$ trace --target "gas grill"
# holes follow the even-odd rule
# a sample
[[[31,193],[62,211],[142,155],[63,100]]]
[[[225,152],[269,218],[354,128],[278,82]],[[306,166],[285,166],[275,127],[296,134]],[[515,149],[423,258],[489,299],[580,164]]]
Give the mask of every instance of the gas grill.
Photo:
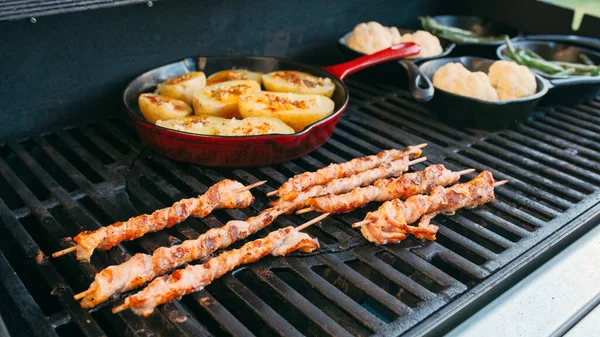
[[[205,336],[213,335],[256,336],[381,336],[436,334],[443,333],[599,222],[600,206],[600,99],[576,106],[540,106],[528,122],[494,133],[450,127],[433,118],[428,110],[413,100],[404,88],[351,77],[349,82],[351,101],[331,139],[323,147],[302,158],[275,166],[244,169],[213,169],[173,161],[146,149],[126,120],[113,113],[94,121],[68,123],[31,134],[8,137],[0,150],[0,316],[11,336]],[[152,316],[144,318],[127,311],[114,315],[109,310],[117,302],[112,301],[90,311],[82,309],[72,296],[88,287],[95,273],[107,266],[121,263],[137,252],[145,253],[195,237],[232,219],[246,219],[268,206],[266,193],[278,187],[291,176],[380,151],[425,142],[429,144],[425,151],[428,161],[413,166],[418,171],[435,162],[454,170],[472,168],[492,171],[497,180],[507,179],[511,182],[496,191],[497,198],[489,204],[432,220],[440,228],[435,243],[409,238],[396,245],[376,246],[366,241],[358,231],[349,227],[376,206],[326,218],[320,227],[310,227],[306,232],[320,240],[322,248],[313,254],[293,254],[284,258],[268,257],[256,263],[235,269],[203,290],[158,308]],[[203,219],[189,219],[181,224],[93,255],[90,263],[80,263],[72,256],[52,260],[48,255],[65,247],[65,237],[167,206],[180,199],[202,194],[209,186],[227,177],[246,184],[269,180],[253,192],[257,199],[249,209],[219,210]],[[236,248],[277,228],[301,224],[315,216],[311,214],[280,216],[273,225],[232,246]],[[461,177],[465,182],[477,172]]]

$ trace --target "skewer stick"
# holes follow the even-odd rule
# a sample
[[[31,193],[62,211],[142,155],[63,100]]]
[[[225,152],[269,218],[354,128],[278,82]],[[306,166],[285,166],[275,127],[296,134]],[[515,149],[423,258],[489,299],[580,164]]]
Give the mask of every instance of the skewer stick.
[[[79,300],[93,293],[94,293],[95,289],[91,288],[88,289],[82,292],[75,295],[74,294],[74,299],[77,300]]]
[[[351,227],[354,228],[361,227],[361,226],[366,224],[370,222],[368,220],[364,220],[353,224]]]
[[[370,222],[368,220],[364,220],[353,224],[352,227],[353,228],[361,227],[362,226]],[[496,187],[503,185],[509,182],[507,181],[509,180],[504,180],[496,182],[495,182],[493,186]]]
[[[318,222],[319,222],[326,217],[330,215],[330,213],[325,213],[321,215],[301,225],[297,227],[296,226],[296,230],[300,231]]]
[[[313,208],[311,207],[306,207],[308,208],[301,209],[297,211],[296,210],[296,214],[302,214],[307,213],[313,211]]]
[[[278,190],[273,190],[275,191],[268,192],[266,195],[270,197],[271,196],[276,195],[278,192]]]
[[[319,222],[326,217],[330,215],[330,213],[325,213],[321,215],[297,227],[296,228],[297,231],[301,231],[314,224]],[[125,310],[129,308],[129,306],[126,302],[112,309],[112,313],[115,314]],[[87,292],[90,292],[89,288],[88,290],[79,294],[75,295],[75,297],[76,297]],[[86,295],[84,295],[79,298],[82,298]]]
[[[457,174],[462,175],[470,173],[475,171],[475,169],[471,168],[472,169],[467,169],[460,171],[456,172]]]
[[[428,143],[422,143],[420,144],[419,144],[415,146],[412,146],[419,149],[426,147],[427,145],[428,147]]]
[[[408,166],[410,166],[427,160],[428,158],[425,156],[424,156],[408,162]]]
[[[239,189],[237,192],[241,192],[249,190],[255,187],[257,187],[266,183],[267,181],[268,180],[263,180],[250,185],[248,185],[244,187]]]
[[[120,305],[116,307],[115,306],[112,310],[112,313],[115,314],[125,310],[129,308],[129,305],[126,303],[124,303]]]
[[[56,252],[52,254],[52,257],[55,258],[68,254],[72,252],[76,251],[76,250],[78,246],[76,245]]]

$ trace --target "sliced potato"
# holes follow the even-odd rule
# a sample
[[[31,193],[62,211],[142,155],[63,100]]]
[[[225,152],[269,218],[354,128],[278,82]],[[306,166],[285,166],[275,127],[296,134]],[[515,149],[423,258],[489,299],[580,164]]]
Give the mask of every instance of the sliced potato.
[[[262,76],[264,86],[267,91],[282,92],[288,92],[302,94],[316,94],[331,97],[335,89],[335,84],[328,78],[322,78],[311,75],[307,73],[295,71],[276,71]]]
[[[216,135],[222,127],[222,126],[227,120],[219,117],[209,116],[189,116],[184,118],[167,120],[157,120],[156,125],[179,131],[208,135]]]
[[[262,135],[265,134],[289,134],[294,133],[294,130],[279,119],[268,117],[252,117],[240,120],[236,119],[227,119],[219,117],[203,115],[204,116],[189,116],[184,118],[167,120],[157,120],[156,125],[180,131],[206,135],[237,136]]]
[[[321,95],[313,95],[286,93],[264,92],[257,92],[241,95],[239,102],[239,111],[242,117],[261,117],[261,116],[278,118],[298,132],[302,130],[307,126],[328,116],[333,113],[335,105],[331,99]]]
[[[232,136],[247,136],[252,135],[275,134],[291,134],[296,131],[279,119],[270,117],[249,117],[241,120],[231,119],[225,124],[220,132],[221,135]]]
[[[248,70],[242,69],[232,69],[220,71],[211,75],[207,79],[206,84],[211,85],[224,82],[236,80],[252,80],[258,82],[260,85],[262,82],[262,73],[258,72],[253,72]]]
[[[193,100],[194,113],[197,115],[210,115],[228,118],[240,118],[238,107],[238,102],[240,95],[248,93],[260,91],[260,85],[256,81],[248,80],[238,80],[220,83],[208,86],[195,93]]]
[[[183,101],[189,105],[192,105],[193,94],[200,89],[204,88],[206,85],[206,75],[202,72],[189,72],[167,80],[157,85],[157,93],[166,96]]]
[[[192,108],[184,102],[170,97],[158,95],[150,93],[143,93],[138,98],[138,104],[143,116],[150,122],[154,123],[158,120],[163,119],[163,120],[186,117],[192,113]]]

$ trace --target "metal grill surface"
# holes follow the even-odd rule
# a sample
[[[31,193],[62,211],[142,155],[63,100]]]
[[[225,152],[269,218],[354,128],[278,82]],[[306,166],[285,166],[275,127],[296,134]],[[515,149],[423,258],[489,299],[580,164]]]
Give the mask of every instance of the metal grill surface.
[[[373,86],[350,80],[352,102],[329,143],[306,157],[271,167],[229,170],[211,169],[175,162],[146,150],[126,123],[119,120],[95,122],[4,144],[0,149],[0,297],[4,309],[22,315],[24,335],[47,336],[109,336],[232,335],[335,336],[400,335],[466,296],[476,296],[490,286],[489,280],[541,241],[567,226],[574,226],[574,220],[585,211],[598,210],[600,195],[600,101],[572,107],[541,107],[529,122],[493,134],[452,128],[434,120],[426,109],[409,99],[408,93],[389,86]],[[89,312],[80,308],[72,296],[88,287],[96,271],[121,262],[137,252],[147,252],[194,237],[231,219],[244,219],[267,207],[266,194],[295,174],[380,151],[428,141],[425,153],[429,161],[415,166],[418,171],[432,163],[442,163],[452,169],[490,169],[497,179],[508,179],[510,183],[497,190],[497,199],[486,205],[449,216],[438,216],[433,222],[441,228],[435,243],[410,238],[399,244],[377,247],[367,242],[349,224],[360,219],[376,205],[345,215],[330,216],[319,228],[309,228],[308,233],[318,238],[324,246],[316,255],[267,258],[252,265],[236,269],[199,292],[161,307],[150,318],[140,318],[127,311],[114,315],[109,312],[112,303]],[[266,178],[270,181],[253,192],[257,200],[249,209],[217,211],[204,219],[192,219],[171,228],[93,255],[91,263],[78,263],[73,256],[51,259],[49,254],[62,248],[61,241],[85,229],[92,229],[173,204],[175,200],[203,193],[208,186],[224,178],[234,178],[247,185]],[[272,227],[282,227],[307,221],[313,214],[280,217]],[[267,228],[248,239],[262,238],[271,229]],[[462,178],[468,181],[475,173]]]

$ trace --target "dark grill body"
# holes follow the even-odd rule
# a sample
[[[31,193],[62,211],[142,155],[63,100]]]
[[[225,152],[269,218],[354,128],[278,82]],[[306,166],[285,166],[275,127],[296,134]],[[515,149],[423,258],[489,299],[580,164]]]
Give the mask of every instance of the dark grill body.
[[[228,170],[210,169],[172,161],[145,149],[116,106],[123,82],[149,67],[171,61],[186,50],[181,48],[166,59],[166,51],[111,79],[118,84],[82,96],[94,84],[82,81],[46,112],[47,120],[34,118],[21,125],[13,121],[47,108],[38,99],[39,108],[19,92],[17,108],[0,99],[4,123],[0,127],[5,141],[0,149],[0,314],[12,336],[206,336],[210,335],[259,336],[342,336],[439,334],[478,308],[591,227],[600,217],[600,100],[580,105],[540,107],[528,122],[500,132],[488,133],[449,127],[432,118],[428,110],[413,101],[405,90],[360,78],[349,80],[351,102],[330,142],[308,156],[274,167]],[[425,142],[429,143],[424,154],[430,159],[412,168],[416,171],[436,162],[455,170],[470,168],[491,170],[497,179],[508,179],[510,183],[498,189],[495,202],[470,210],[461,210],[453,216],[437,216],[433,222],[440,227],[437,242],[428,242],[410,238],[399,244],[379,247],[367,242],[350,224],[363,218],[376,204],[349,214],[334,215],[306,232],[318,238],[323,246],[315,255],[265,259],[247,267],[238,268],[201,291],[160,307],[152,316],[143,319],[127,311],[114,315],[109,310],[117,301],[88,312],[72,299],[73,294],[87,289],[96,271],[121,262],[137,252],[151,252],[158,247],[175,244],[233,219],[244,219],[267,207],[266,194],[295,174],[380,151]],[[93,255],[91,263],[78,263],[73,256],[50,259],[51,253],[65,247],[63,240],[85,229],[93,229],[166,206],[181,198],[195,196],[225,177],[249,184],[267,178],[269,182],[255,190],[256,201],[249,209],[217,211],[204,219],[192,219],[171,228]],[[389,3],[380,1],[363,17],[350,10],[359,3],[350,1],[345,4],[348,15],[329,27],[336,37],[358,22],[376,18]],[[251,49],[254,55],[270,48],[270,55],[289,52],[292,56],[327,63],[336,53],[302,56],[303,45],[293,41],[283,52],[272,45]],[[406,21],[421,13],[447,13],[451,10],[434,1],[403,2],[411,11],[402,13]],[[304,223],[315,214],[280,216],[272,227],[253,235],[249,240],[265,236],[271,229]],[[27,23],[10,23],[9,29],[27,36]],[[20,81],[10,76],[0,86],[2,94]],[[98,10],[98,17],[106,19],[117,10]],[[304,26],[304,36],[326,34]],[[494,2],[485,11],[506,14]],[[455,11],[485,10],[473,3],[471,9],[455,7]],[[135,57],[142,59],[139,53],[121,61],[126,67]],[[83,23],[85,16],[76,12],[72,20]],[[72,76],[45,94],[59,91]],[[186,1],[172,1],[184,7],[193,5]],[[545,9],[560,19],[562,12]],[[180,10],[164,7],[167,14]],[[134,9],[122,7],[125,16]],[[12,50],[7,60],[21,52]],[[321,43],[315,38],[305,46]],[[94,70],[79,69],[89,76]],[[324,21],[325,13],[314,13]],[[31,78],[23,81],[31,89]],[[327,42],[334,49],[335,39]],[[468,181],[475,173],[462,178]]]

